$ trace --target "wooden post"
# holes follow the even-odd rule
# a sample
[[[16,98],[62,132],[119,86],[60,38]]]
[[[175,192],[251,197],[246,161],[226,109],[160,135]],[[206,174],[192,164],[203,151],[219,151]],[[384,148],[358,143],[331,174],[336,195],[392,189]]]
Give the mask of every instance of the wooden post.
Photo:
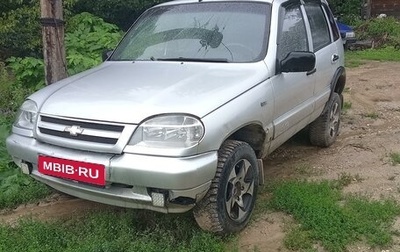
[[[43,41],[43,48],[45,68],[45,80],[47,86],[57,81],[67,77],[66,61],[64,41],[64,30],[63,11],[62,0],[40,0],[41,12],[42,35]]]

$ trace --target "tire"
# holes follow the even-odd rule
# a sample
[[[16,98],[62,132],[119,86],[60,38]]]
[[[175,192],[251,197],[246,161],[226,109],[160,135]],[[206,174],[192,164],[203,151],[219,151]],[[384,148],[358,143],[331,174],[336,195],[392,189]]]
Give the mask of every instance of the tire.
[[[340,120],[342,104],[342,100],[339,94],[333,93],[332,97],[328,102],[328,106],[324,113],[319,116],[315,121],[310,124],[310,141],[312,145],[323,147],[328,147],[332,145],[335,141],[339,132],[340,124]]]
[[[218,153],[218,162],[216,174],[209,190],[205,196],[196,206],[193,211],[197,224],[204,230],[222,235],[235,233],[243,229],[248,223],[255,204],[259,180],[257,159],[253,150],[247,143],[239,141],[227,140],[221,147]]]

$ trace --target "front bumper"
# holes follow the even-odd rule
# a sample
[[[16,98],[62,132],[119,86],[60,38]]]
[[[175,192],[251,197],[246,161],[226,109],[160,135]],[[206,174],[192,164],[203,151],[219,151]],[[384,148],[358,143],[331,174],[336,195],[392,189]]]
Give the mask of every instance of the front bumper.
[[[194,204],[203,198],[210,186],[212,179],[215,175],[217,164],[217,152],[215,151],[195,156],[175,158],[171,157],[149,156],[124,153],[120,155],[99,153],[69,149],[44,143],[29,137],[13,134],[6,139],[7,150],[17,165],[27,164],[31,169],[31,176],[40,181],[62,192],[81,198],[107,204],[130,208],[147,209],[162,212],[184,212],[190,210]],[[106,169],[106,187],[102,188],[44,175],[38,172],[38,154],[60,158],[104,165]],[[161,207],[159,202],[161,194],[164,198],[164,203]]]

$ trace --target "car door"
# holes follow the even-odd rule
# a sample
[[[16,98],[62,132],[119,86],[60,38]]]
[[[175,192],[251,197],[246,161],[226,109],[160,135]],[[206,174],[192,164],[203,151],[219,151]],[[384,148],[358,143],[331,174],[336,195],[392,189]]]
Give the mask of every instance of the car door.
[[[316,111],[320,111],[325,104],[330,94],[330,84],[336,70],[340,65],[340,61],[344,60],[340,58],[341,53],[338,51],[339,49],[334,42],[339,40],[339,35],[335,25],[329,23],[328,13],[329,9],[324,6],[318,1],[306,0],[304,6],[311,33],[312,41],[312,49],[316,57],[316,71],[315,73],[316,83],[314,91]]]
[[[276,75],[271,78],[273,85],[275,99],[274,120],[274,141],[272,142],[270,151],[272,151],[298,131],[309,123],[308,119],[313,110],[314,101],[313,96],[315,81],[313,72],[280,73],[278,70]],[[290,52],[299,51],[310,51],[310,36],[307,32],[304,14],[304,10],[301,6],[300,1],[297,2],[291,1],[286,4],[282,5],[280,9],[276,59],[278,65]]]

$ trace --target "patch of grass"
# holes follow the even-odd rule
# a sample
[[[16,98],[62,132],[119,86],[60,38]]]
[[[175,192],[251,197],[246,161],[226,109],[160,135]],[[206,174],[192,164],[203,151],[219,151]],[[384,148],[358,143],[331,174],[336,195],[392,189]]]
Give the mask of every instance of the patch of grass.
[[[364,117],[368,117],[366,118],[374,119],[374,120],[379,118],[379,114],[375,112],[371,112],[367,113],[361,115]]]
[[[400,61],[400,51],[391,46],[386,47],[378,49],[370,49],[358,51],[347,51],[345,54],[346,62],[346,66],[349,67],[356,67],[363,64],[365,60],[387,61]]]
[[[352,103],[350,102],[344,102],[342,110],[342,113],[345,114],[352,108]]]
[[[272,205],[277,209],[292,215],[301,225],[301,231],[306,232],[303,236],[310,237],[315,243],[318,242],[329,251],[344,251],[347,246],[359,240],[365,239],[371,247],[384,247],[390,245],[392,241],[390,227],[396,216],[400,214],[400,207],[393,201],[387,200],[382,202],[376,201],[372,201],[356,196],[344,197],[337,187],[337,183],[327,182],[286,181],[281,183],[275,190]],[[298,247],[295,249],[302,249]]]
[[[306,250],[311,250],[313,245],[313,240],[310,231],[307,231],[298,226],[292,228],[288,234],[285,237],[283,242],[284,242],[285,247],[289,249],[294,251],[299,250],[303,251]]]
[[[400,153],[394,152],[393,151],[390,155],[390,157],[392,165],[396,165],[400,164]]]
[[[348,68],[355,68],[360,66],[364,64],[366,64],[364,63],[366,62],[361,59],[354,56],[347,56],[347,54],[346,53],[347,58],[346,56],[345,66]]]
[[[190,215],[164,215],[150,212],[130,210],[110,211],[96,212],[81,218],[47,223],[31,220],[21,221],[16,227],[0,226],[0,251],[40,251],[44,252],[63,251],[132,251],[144,251],[149,252],[168,251],[225,251],[225,238],[218,237],[200,230]]]
[[[316,175],[317,173],[313,168],[311,165],[303,163],[296,166],[295,169],[296,174],[304,176],[307,176]]]
[[[343,173],[338,174],[338,178],[339,179],[332,181],[332,185],[334,185],[337,189],[341,189],[349,185],[353,182],[360,182],[364,180],[359,174],[353,175],[345,172],[341,172]]]

